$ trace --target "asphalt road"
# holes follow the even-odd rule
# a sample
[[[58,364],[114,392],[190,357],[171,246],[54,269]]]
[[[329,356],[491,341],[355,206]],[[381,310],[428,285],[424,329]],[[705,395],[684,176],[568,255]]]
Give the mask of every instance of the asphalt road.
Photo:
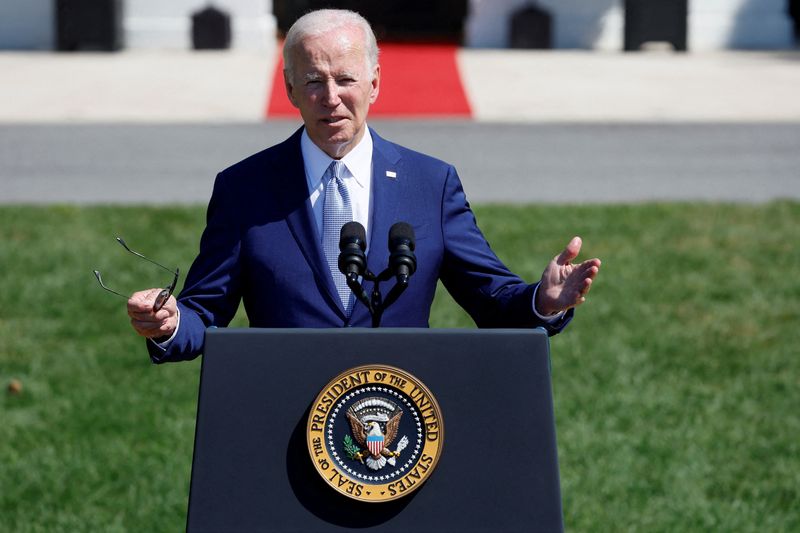
[[[662,201],[666,200],[760,202],[781,198],[800,199],[800,123],[684,124],[500,124],[465,121],[371,121],[371,125],[384,137],[456,164],[471,202],[526,202],[569,203]],[[145,204],[206,203],[217,171],[288,136],[298,126],[291,122],[274,121],[261,124],[36,124],[0,125],[0,203],[140,203]]]

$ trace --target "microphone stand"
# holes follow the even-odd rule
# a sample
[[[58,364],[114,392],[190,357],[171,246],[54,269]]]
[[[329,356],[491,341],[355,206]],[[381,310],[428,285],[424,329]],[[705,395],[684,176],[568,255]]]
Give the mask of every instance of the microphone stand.
[[[395,274],[388,268],[376,276],[368,269],[363,275],[364,280],[373,281],[373,286],[372,295],[368,297],[362,285],[358,283],[358,276],[354,272],[347,276],[347,285],[356,296],[369,310],[372,320],[372,328],[378,328],[384,311],[390,305],[395,302],[408,286],[408,278],[404,277],[396,283],[390,291],[385,300],[380,291],[380,282],[387,281],[391,279]]]

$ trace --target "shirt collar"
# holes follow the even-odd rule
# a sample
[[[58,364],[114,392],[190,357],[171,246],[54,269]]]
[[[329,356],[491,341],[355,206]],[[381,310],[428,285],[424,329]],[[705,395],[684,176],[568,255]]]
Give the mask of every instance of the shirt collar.
[[[349,173],[344,177],[353,177],[356,184],[363,188],[367,186],[371,177],[371,166],[373,143],[369,128],[365,126],[365,131],[364,135],[357,145],[341,159]],[[309,190],[315,190],[320,184],[325,172],[330,165],[333,159],[312,142],[304,127],[301,137],[301,151],[305,166]]]

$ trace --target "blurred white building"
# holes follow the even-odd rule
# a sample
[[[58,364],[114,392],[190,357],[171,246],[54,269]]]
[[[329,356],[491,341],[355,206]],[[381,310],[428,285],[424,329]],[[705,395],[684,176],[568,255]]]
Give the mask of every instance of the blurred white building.
[[[210,5],[231,15],[232,37],[232,48],[261,49],[271,48],[275,38],[276,24],[272,11],[272,0],[215,0],[211,2],[204,0],[125,0],[124,29],[126,46],[130,48],[190,48],[191,14]]]
[[[624,19],[624,0],[470,0],[470,14],[465,27],[465,45],[472,47],[507,47],[509,42],[509,19],[514,12],[527,6],[534,5],[551,12],[553,25],[553,47],[619,51],[623,49]],[[792,21],[788,14],[788,0],[688,0],[687,41],[689,51],[733,49],[785,49],[794,47]]]
[[[534,4],[552,14],[552,47],[557,48],[573,48],[622,51],[625,20],[624,0],[465,0],[468,4],[468,16],[464,23],[464,45],[472,47],[507,47],[509,43],[509,20],[514,12],[528,5]],[[122,41],[126,48],[160,48],[185,49],[191,47],[191,14],[211,4],[229,14],[232,22],[232,47],[242,49],[265,49],[271,46],[276,34],[273,0],[118,0],[122,10]],[[792,21],[787,12],[789,0],[688,0],[686,43],[690,51],[730,49],[785,49],[794,47]],[[1,0],[0,5],[0,49],[32,49],[49,50],[55,47],[55,0]]]
[[[227,13],[231,18],[232,48],[263,50],[273,47],[276,31],[275,18],[272,14],[272,0],[115,0],[122,11],[122,41],[126,48],[186,49],[191,47],[191,14],[211,5]],[[0,5],[0,49],[54,49],[56,42],[56,0],[1,0]]]

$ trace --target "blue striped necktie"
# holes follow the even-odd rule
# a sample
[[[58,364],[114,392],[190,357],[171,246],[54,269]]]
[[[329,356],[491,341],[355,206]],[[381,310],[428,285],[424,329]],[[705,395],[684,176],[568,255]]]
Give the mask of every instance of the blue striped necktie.
[[[323,246],[326,259],[335,285],[346,314],[349,316],[352,307],[351,300],[351,291],[347,285],[345,276],[339,270],[338,265],[340,232],[343,225],[353,220],[352,209],[349,194],[343,179],[345,167],[344,163],[335,160],[330,164],[323,177],[325,192],[323,208]]]

